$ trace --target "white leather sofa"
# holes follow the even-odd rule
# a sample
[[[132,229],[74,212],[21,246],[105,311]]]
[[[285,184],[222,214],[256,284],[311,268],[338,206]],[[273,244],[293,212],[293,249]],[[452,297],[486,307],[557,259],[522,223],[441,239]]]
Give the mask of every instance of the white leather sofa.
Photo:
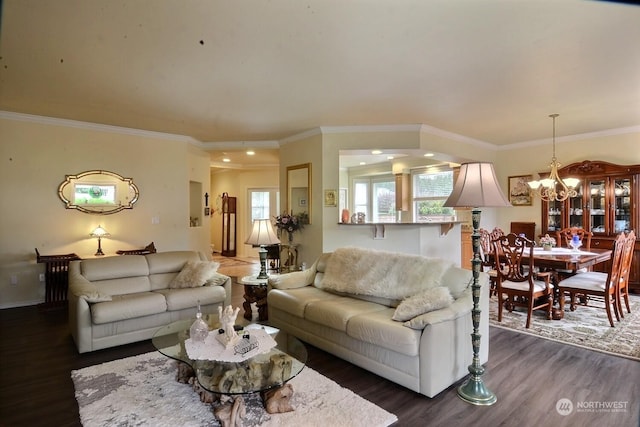
[[[426,396],[432,397],[467,375],[473,354],[471,342],[472,324],[472,272],[457,267],[448,261],[417,256],[354,248],[344,248],[321,256],[309,270],[275,276],[269,279],[268,307],[270,324],[332,354]],[[450,305],[431,310],[420,300],[425,312],[403,322],[392,319],[399,303],[411,295],[431,294],[439,287],[446,287],[451,296]],[[482,336],[479,360],[484,364],[488,359],[488,317],[489,281],[486,273],[481,273],[479,278],[482,288],[480,297],[481,317],[480,332]],[[359,282],[352,286],[349,282]]]
[[[161,327],[176,320],[195,317],[199,300],[203,313],[217,313],[217,307],[229,305],[231,300],[231,279],[216,272],[217,263],[212,264],[202,253],[194,251],[174,251],[140,255],[127,255],[72,261],[69,266],[69,326],[78,351],[82,353],[148,339]],[[187,265],[205,268],[198,277],[186,275]],[[176,279],[183,269],[180,282]],[[178,281],[181,288],[174,287]]]

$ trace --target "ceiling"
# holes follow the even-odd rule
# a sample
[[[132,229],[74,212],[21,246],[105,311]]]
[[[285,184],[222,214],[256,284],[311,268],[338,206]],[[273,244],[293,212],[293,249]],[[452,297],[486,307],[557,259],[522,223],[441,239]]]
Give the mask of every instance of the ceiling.
[[[423,124],[498,146],[549,138],[553,124],[547,115],[558,112],[558,137],[640,126],[640,7],[612,2],[573,0],[401,0],[242,0],[3,0],[0,36],[0,110],[92,122],[190,136],[210,151],[222,150],[231,153],[256,146],[257,151],[276,148],[278,140],[321,126]],[[268,164],[273,160],[253,155],[253,163]],[[212,164],[220,161],[218,152],[212,155]]]

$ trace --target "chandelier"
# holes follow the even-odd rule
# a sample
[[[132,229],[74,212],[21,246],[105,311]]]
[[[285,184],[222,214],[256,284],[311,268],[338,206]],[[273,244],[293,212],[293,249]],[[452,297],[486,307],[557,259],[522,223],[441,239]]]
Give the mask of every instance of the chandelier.
[[[578,196],[575,189],[581,180],[574,178],[565,178],[563,181],[558,174],[558,168],[562,165],[556,160],[555,147],[555,138],[556,132],[555,121],[559,114],[551,114],[550,116],[553,120],[553,156],[550,164],[551,172],[547,178],[528,182],[529,187],[544,201],[563,201],[570,197]]]

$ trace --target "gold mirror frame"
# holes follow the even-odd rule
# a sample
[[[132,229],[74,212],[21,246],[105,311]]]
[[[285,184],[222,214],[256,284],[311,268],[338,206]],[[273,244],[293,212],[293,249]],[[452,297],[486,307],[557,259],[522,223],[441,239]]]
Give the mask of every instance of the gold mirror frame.
[[[288,205],[287,212],[295,215],[306,214],[303,218],[305,224],[311,224],[312,202],[311,198],[312,190],[312,180],[311,163],[307,163],[287,167],[287,203]]]
[[[58,186],[58,195],[68,209],[76,209],[85,213],[106,215],[115,213],[125,209],[132,209],[139,197],[138,187],[134,184],[132,178],[125,178],[116,173],[102,170],[89,170],[76,175],[66,175],[65,180]]]

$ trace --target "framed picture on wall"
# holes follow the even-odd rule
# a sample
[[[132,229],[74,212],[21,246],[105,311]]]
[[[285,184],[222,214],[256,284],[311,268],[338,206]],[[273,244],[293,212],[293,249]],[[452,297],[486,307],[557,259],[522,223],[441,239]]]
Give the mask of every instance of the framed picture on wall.
[[[508,194],[509,200],[513,206],[532,206],[532,191],[527,182],[534,180],[532,175],[521,175],[519,176],[508,176]]]
[[[325,190],[324,193],[324,206],[330,207],[334,207],[337,206],[337,197],[336,190]]]

